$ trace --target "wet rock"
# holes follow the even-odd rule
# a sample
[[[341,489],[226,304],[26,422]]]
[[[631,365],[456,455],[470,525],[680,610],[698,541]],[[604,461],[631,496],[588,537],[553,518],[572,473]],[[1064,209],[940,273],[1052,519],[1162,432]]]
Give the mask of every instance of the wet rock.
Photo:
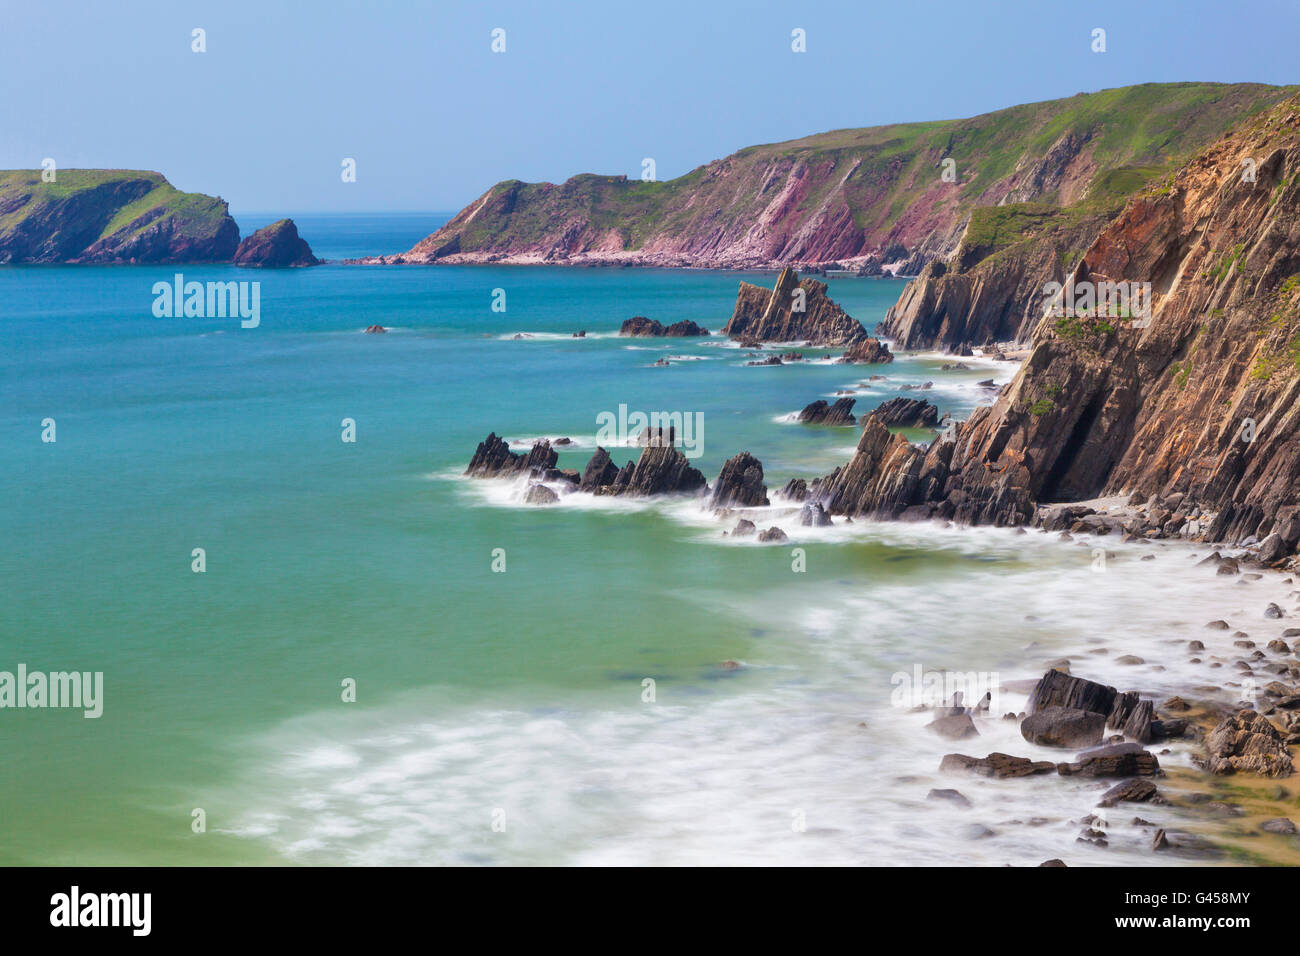
[[[726,336],[744,341],[794,342],[805,341],[814,346],[852,346],[868,338],[866,330],[829,297],[826,283],[806,278],[801,280],[793,268],[785,267],[778,276],[774,288],[770,290],[747,282],[740,283],[733,315],[722,331]]]
[[[815,527],[828,526],[832,524],[831,518],[820,503],[812,502],[804,505],[801,510],[799,520],[801,526],[810,526]]]
[[[1169,849],[1171,845],[1167,837],[1165,829],[1161,828],[1156,831],[1152,841],[1152,847],[1153,851],[1159,851]]]
[[[1206,629],[1227,631],[1225,630],[1230,630],[1230,626],[1226,621],[1220,620],[1216,620],[1210,622],[1205,625]]]
[[[1077,677],[1073,677],[1054,670],[1048,670],[1037,683],[1030,695],[1027,709],[1030,715],[1050,707],[1072,708],[1106,716],[1110,714],[1117,695],[1115,688]]]
[[[798,415],[798,421],[802,423],[835,426],[855,424],[856,420],[852,412],[856,400],[852,398],[840,398],[831,405],[824,399],[819,399],[806,406]]]
[[[559,497],[555,491],[543,484],[533,484],[528,487],[524,498],[525,504],[536,505],[549,505],[559,502]]]
[[[927,729],[949,739],[964,739],[980,735],[968,713],[961,713],[938,717],[926,725]]]
[[[1132,666],[1144,664],[1145,660],[1142,658],[1134,655],[1124,655],[1115,659],[1117,664]]]
[[[708,336],[708,330],[689,320],[679,321],[666,327],[661,323],[643,316],[635,316],[621,323],[619,336],[644,337],[691,337]]]
[[[715,509],[734,506],[741,507],[753,507],[766,506],[770,503],[767,496],[762,463],[747,452],[742,452],[725,462],[714,485],[710,506]]]
[[[736,536],[748,536],[756,533],[756,527],[753,521],[746,519],[740,519],[731,533],[733,537]]]
[[[1151,776],[1159,770],[1157,757],[1137,743],[1119,743],[1107,745],[1080,753],[1075,762],[1057,764],[1057,770],[1063,776],[1116,777],[1139,776]]]
[[[1264,613],[1264,617],[1268,619],[1279,619],[1285,616],[1285,612],[1275,603],[1270,603],[1267,607]]]
[[[555,467],[558,455],[545,440],[535,443],[527,454],[518,454],[510,451],[508,443],[491,432],[488,437],[478,445],[466,471],[467,475],[475,477],[497,477],[523,473],[538,474]]]
[[[1152,743],[1156,738],[1153,729],[1154,708],[1151,701],[1140,701],[1135,707],[1122,726],[1123,733],[1126,738],[1144,744]]]
[[[1122,802],[1146,802],[1161,805],[1169,803],[1159,793],[1155,783],[1148,779],[1139,778],[1119,783],[1105,792],[1097,804],[1102,807],[1113,807]]]
[[[1287,643],[1280,639],[1270,640],[1267,646],[1270,651],[1281,654],[1288,654],[1292,651]]]
[[[882,364],[892,362],[894,357],[886,344],[875,338],[868,337],[851,346],[839,359],[839,363],[858,364]]]
[[[1047,707],[1033,713],[1024,720],[1020,727],[1022,735],[1027,741],[1043,746],[1074,748],[1097,746],[1102,741],[1106,722],[1104,715],[1075,708]]]
[[[1017,757],[998,752],[993,752],[983,759],[960,754],[947,754],[941,761],[940,770],[947,772],[963,771],[980,775],[1002,778],[1010,778],[1048,773],[1056,769],[1051,761],[1033,761],[1027,758]]]
[[[774,542],[776,543],[788,541],[788,537],[784,531],[778,527],[774,526],[766,530],[759,533],[758,538],[759,542]]]
[[[927,795],[927,799],[934,800],[945,801],[964,808],[968,808],[972,806],[971,801],[957,790],[953,789],[931,789]]]
[[[1038,865],[1040,868],[1044,867],[1057,868],[1064,868],[1068,865],[1058,858],[1052,858]]]
[[[644,448],[636,464],[630,462],[617,472],[613,480],[594,489],[594,494],[617,496],[642,497],[664,494],[700,492],[708,489],[703,474],[689,464],[689,460],[679,450],[668,443],[671,439],[664,439],[662,445],[659,438],[653,438],[651,444]],[[587,467],[589,472],[595,464],[600,471],[601,467],[594,457]]]
[[[782,496],[789,500],[798,501],[802,501],[807,497],[808,491],[807,482],[803,479],[791,479],[782,490]]]
[[[1198,764],[1213,774],[1228,774],[1236,772],[1251,772],[1272,777],[1289,776],[1293,771],[1292,760],[1282,735],[1266,718],[1252,710],[1243,709],[1224,720],[1205,739],[1205,757],[1193,757]]]
[[[594,492],[602,486],[612,484],[618,475],[619,471],[604,448],[598,446],[584,471],[579,483],[579,491]]]

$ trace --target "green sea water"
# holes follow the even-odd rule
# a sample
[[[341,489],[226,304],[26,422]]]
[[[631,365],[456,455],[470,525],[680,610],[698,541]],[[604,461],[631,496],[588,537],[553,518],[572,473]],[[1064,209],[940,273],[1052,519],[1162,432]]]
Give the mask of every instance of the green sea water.
[[[1117,586],[1099,601],[1086,554],[1000,531],[858,524],[811,530],[777,506],[769,517],[793,538],[780,548],[736,542],[697,504],[568,499],[552,509],[523,506],[520,487],[460,477],[476,445],[492,430],[511,439],[572,437],[559,465],[581,469],[592,451],[599,413],[626,407],[702,415],[704,452],[694,463],[712,481],[725,458],[745,449],[763,461],[769,489],[826,473],[850,457],[857,430],[802,427],[787,418],[812,400],[855,386],[859,413],[928,380],[927,397],[960,419],[991,395],[980,379],[1008,380],[1012,367],[976,360],[968,371],[943,371],[941,355],[903,356],[884,369],[813,362],[758,369],[722,339],[635,341],[613,335],[624,318],[692,319],[717,332],[730,316],[738,283],[773,277],[696,271],[530,267],[363,267],[332,264],[308,270],[253,272],[226,267],[5,267],[0,283],[0,669],[103,671],[104,716],[86,720],[78,710],[1,710],[0,861],[6,864],[871,862],[883,844],[905,848],[950,819],[927,822],[923,788],[892,782],[944,752],[936,743],[905,752],[889,742],[915,735],[910,715],[889,706],[890,674],[919,662],[987,671],[1028,667],[1021,649],[1107,635],[1142,591]],[[235,318],[154,318],[152,283],[191,278],[261,282],[261,325],[245,330]],[[299,217],[304,236],[327,258],[404,249],[437,224],[421,217]],[[902,280],[831,279],[831,295],[870,329],[897,298]],[[969,851],[1020,860],[1046,851],[1040,833]],[[1086,598],[1095,606],[1061,620],[1061,608]],[[43,420],[56,421],[57,441],[42,442]],[[205,550],[206,571],[192,571],[194,548]]]

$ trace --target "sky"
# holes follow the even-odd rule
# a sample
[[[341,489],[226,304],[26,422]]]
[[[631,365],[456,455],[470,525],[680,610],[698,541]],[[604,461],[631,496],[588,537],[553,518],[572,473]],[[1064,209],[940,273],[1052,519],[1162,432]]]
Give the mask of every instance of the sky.
[[[1263,0],[1247,5],[1197,0],[1072,3],[914,0],[829,2],[566,0],[299,0],[39,0],[0,0],[0,168],[38,168],[47,156],[61,167],[104,167],[156,169],[181,189],[222,196],[239,212],[455,211],[503,179],[558,182],[580,172],[641,176],[643,159],[653,158],[657,179],[666,180],[748,145],[786,140],[832,129],[969,116],[1012,105],[1140,82],[1193,81],[1300,83],[1300,0]],[[1106,52],[1091,50],[1096,28],[1106,30]],[[492,52],[492,32],[505,30],[505,52]],[[343,182],[342,163],[355,159],[355,182]],[[192,51],[194,29],[203,29],[206,52]],[[806,52],[792,51],[795,29],[804,30]]]

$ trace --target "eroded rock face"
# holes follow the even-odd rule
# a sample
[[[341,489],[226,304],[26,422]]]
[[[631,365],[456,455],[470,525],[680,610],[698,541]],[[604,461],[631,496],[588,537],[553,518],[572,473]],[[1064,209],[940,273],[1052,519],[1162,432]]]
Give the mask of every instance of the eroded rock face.
[[[272,268],[304,267],[321,263],[313,254],[308,244],[299,235],[294,220],[285,218],[258,230],[240,242],[233,259],[235,265]]]
[[[798,421],[809,424],[832,425],[853,425],[856,421],[852,411],[855,402],[854,398],[840,398],[835,401],[833,405],[822,399],[817,400],[806,406],[798,415]]]
[[[1115,777],[1152,776],[1160,769],[1157,757],[1137,743],[1118,743],[1091,749],[1079,754],[1077,760],[1071,763],[1062,763],[1057,766],[1058,772],[1064,776]]]
[[[814,346],[841,346],[854,344],[867,337],[866,330],[829,297],[826,284],[812,279],[799,279],[794,269],[785,266],[780,273],[772,290],[744,282],[740,283],[735,310],[723,333],[738,340],[781,342],[805,341]]]
[[[873,413],[882,423],[889,427],[936,427],[939,420],[938,408],[927,401],[902,397],[896,397],[881,404]]]
[[[1300,541],[1300,368],[1291,356],[1300,346],[1300,264],[1300,97],[1294,96],[1281,106],[1256,116],[1183,167],[1168,183],[1141,195],[1101,232],[1066,278],[1074,284],[1150,283],[1153,301],[1150,317],[1137,322],[1121,313],[1041,317],[1029,357],[992,406],[982,407],[920,454],[889,447],[883,456],[865,434],[856,457],[840,471],[853,473],[856,488],[876,488],[876,494],[841,496],[833,508],[891,511],[900,496],[959,522],[1004,525],[1031,522],[1036,504],[1111,495],[1181,495],[1178,517],[1197,507],[1214,515],[1196,532],[1213,541],[1279,536],[1269,547],[1274,556],[1293,552]],[[1256,160],[1256,182],[1242,182],[1243,159]],[[924,473],[930,486],[916,489]]]
[[[764,478],[762,463],[747,452],[742,452],[725,462],[714,485],[710,505],[715,509],[727,507],[752,507],[765,506],[769,504]]]
[[[1194,758],[1204,769],[1216,774],[1230,774],[1236,772],[1250,772],[1272,777],[1290,776],[1294,770],[1291,756],[1281,733],[1264,717],[1255,711],[1243,709],[1223,721],[1205,738],[1205,757]]]

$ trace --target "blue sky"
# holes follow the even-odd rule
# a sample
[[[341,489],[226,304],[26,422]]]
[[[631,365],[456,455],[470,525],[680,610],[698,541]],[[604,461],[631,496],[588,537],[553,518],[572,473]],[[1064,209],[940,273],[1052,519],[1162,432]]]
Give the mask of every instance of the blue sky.
[[[224,0],[220,2],[0,0],[0,168],[33,168],[50,156],[61,166],[155,168],[183,189],[222,195],[239,211],[455,210],[503,178],[560,181],[577,172],[640,174],[643,157],[653,157],[662,180],[747,145],[784,140],[830,129],[972,115],[1016,104],[1140,82],[1194,80],[1300,82],[1300,0],[1263,0],[1248,6],[1209,2],[921,2],[770,2],[581,0],[512,2],[384,0]],[[1090,51],[1092,29],[1107,30],[1107,53]],[[206,30],[207,53],[191,53],[191,30]],[[340,181],[344,157],[357,160],[357,182]],[[791,30],[806,30],[807,53],[791,52]],[[491,30],[506,30],[506,53],[491,53]]]

